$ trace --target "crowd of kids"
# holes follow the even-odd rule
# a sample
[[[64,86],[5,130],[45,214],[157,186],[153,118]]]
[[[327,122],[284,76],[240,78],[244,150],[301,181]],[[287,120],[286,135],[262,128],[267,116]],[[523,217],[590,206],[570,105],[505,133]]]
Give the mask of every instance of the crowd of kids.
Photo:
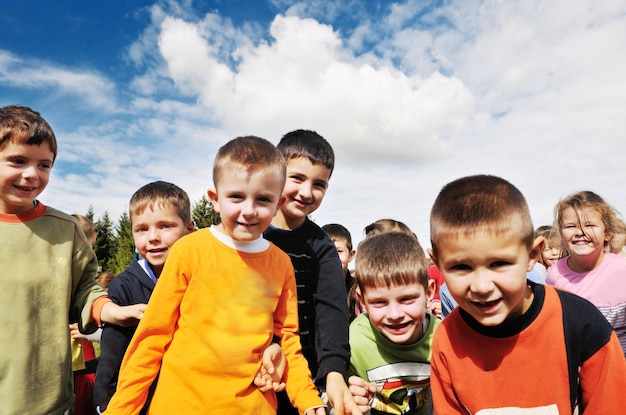
[[[355,249],[349,229],[336,222],[319,227],[310,217],[322,204],[335,166],[335,155],[329,142],[313,130],[292,130],[276,144],[255,136],[236,137],[220,147],[213,162],[213,182],[207,194],[221,222],[195,231],[188,194],[175,184],[159,180],[142,186],[130,198],[128,210],[137,256],[120,275],[100,271],[92,246],[96,237],[95,225],[81,215],[71,216],[45,205],[37,198],[45,188],[58,153],[54,131],[38,113],[26,106],[0,107],[0,261],[3,271],[0,302],[5,310],[0,338],[0,413],[54,415],[212,413],[336,415],[379,414],[626,414],[626,260],[624,250],[626,226],[616,209],[593,191],[577,192],[557,201],[553,224],[534,228],[525,198],[514,185],[499,177],[486,175],[465,176],[442,186],[430,213],[430,248],[425,250],[413,231],[400,221],[384,217],[364,227],[364,238]]]

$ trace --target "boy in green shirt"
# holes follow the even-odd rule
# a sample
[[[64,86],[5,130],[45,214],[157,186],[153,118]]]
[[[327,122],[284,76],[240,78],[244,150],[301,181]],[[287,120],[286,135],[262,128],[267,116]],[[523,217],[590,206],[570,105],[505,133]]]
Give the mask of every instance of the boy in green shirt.
[[[425,308],[434,295],[434,282],[428,278],[427,265],[424,252],[416,238],[402,232],[386,232],[364,239],[357,248],[355,275],[366,312],[358,316],[350,325],[351,360],[348,372],[350,385],[359,387],[364,394],[360,400],[355,396],[361,410],[367,409],[366,402],[375,414],[432,414],[432,402],[430,388],[430,365],[432,337],[440,321]]]

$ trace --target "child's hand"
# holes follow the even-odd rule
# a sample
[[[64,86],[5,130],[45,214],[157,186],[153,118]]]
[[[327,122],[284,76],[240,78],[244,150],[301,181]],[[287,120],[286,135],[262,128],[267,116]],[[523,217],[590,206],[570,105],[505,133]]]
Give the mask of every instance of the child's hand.
[[[78,328],[78,323],[72,323],[74,324],[69,324],[71,339],[75,340],[80,339],[82,338],[82,334],[80,332]]]
[[[363,413],[357,405],[353,397],[351,392],[346,384],[343,376],[338,372],[329,372],[326,377],[326,393],[329,401],[336,415],[361,415]]]
[[[285,388],[285,382],[281,382],[285,370],[286,364],[285,356],[282,349],[278,343],[272,343],[263,351],[262,364],[253,381],[254,385],[262,392],[266,392],[272,390],[275,392],[282,392]]]
[[[366,413],[371,410],[369,403],[374,396],[377,390],[377,386],[375,382],[367,382],[363,379],[357,376],[352,376],[348,379],[349,389],[359,409],[362,413]]]
[[[442,318],[442,309],[441,302],[442,301],[433,299],[430,303],[429,308],[429,309],[434,316],[440,319]]]
[[[326,409],[323,407],[319,407],[317,408],[312,408],[305,412],[305,415],[326,415]]]
[[[120,306],[112,302],[107,302],[103,307],[101,313],[101,321],[104,322],[126,327],[136,326],[143,315],[147,306],[146,304],[137,304],[126,306]]]

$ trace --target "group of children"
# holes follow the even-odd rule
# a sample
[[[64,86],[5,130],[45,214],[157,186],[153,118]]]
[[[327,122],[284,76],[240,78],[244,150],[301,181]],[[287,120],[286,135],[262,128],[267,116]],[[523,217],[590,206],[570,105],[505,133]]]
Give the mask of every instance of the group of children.
[[[75,318],[82,333],[104,326],[93,401],[104,414],[238,413],[271,414],[413,414],[491,414],[622,413],[626,408],[626,361],[616,333],[624,337],[626,298],[618,275],[625,261],[603,250],[616,228],[605,202],[591,193],[560,202],[556,222],[569,255],[549,268],[546,279],[573,292],[583,286],[592,301],[526,278],[544,252],[544,236],[535,236],[526,200],[516,187],[501,178],[483,175],[465,177],[446,184],[438,195],[431,212],[431,248],[427,251],[457,305],[443,321],[430,311],[439,283],[430,278],[425,253],[414,234],[390,229],[368,233],[356,251],[354,278],[345,271],[355,252],[349,239],[342,247],[308,217],[321,205],[334,167],[334,153],[329,143],[314,131],[298,130],[285,135],[277,146],[255,136],[233,138],[218,150],[213,167],[213,186],[207,193],[222,223],[195,232],[186,193],[171,183],[153,182],[133,194],[129,207],[133,238],[141,258],[111,282],[107,294],[95,281],[98,261],[76,220],[37,201],[46,184],[57,153],[54,132],[40,115],[27,107],[9,106],[0,109],[0,226],[4,234],[0,256],[4,273],[0,298],[7,311],[0,336],[0,405],[7,414],[66,414],[73,403],[68,319]],[[598,288],[606,280],[616,288],[613,296]],[[355,291],[355,304],[348,305],[348,291]],[[597,284],[584,284],[590,274]]]

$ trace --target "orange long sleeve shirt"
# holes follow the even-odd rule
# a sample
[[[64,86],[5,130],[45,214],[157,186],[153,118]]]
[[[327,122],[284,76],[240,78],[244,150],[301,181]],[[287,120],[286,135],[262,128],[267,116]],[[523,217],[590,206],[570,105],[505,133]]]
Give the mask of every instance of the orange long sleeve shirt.
[[[149,387],[158,374],[159,378],[149,410],[150,415],[182,413],[233,413],[276,414],[276,399],[273,392],[261,393],[252,380],[260,367],[263,350],[269,345],[274,334],[280,337],[288,365],[286,376],[287,393],[301,413],[308,408],[323,404],[313,384],[307,363],[300,350],[295,279],[290,258],[274,245],[261,252],[248,253],[237,250],[221,242],[206,228],[181,238],[172,248],[145,313],[129,346],[122,364],[117,390],[106,411],[106,415],[137,414],[146,400]]]

